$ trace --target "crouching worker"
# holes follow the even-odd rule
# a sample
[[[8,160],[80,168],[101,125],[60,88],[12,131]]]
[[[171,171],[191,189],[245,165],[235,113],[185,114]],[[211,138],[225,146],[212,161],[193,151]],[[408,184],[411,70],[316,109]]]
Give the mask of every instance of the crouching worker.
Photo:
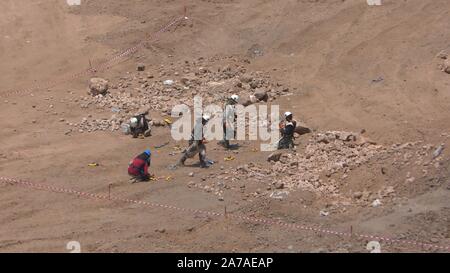
[[[210,119],[210,115],[204,115],[202,118],[202,122],[197,124],[196,125],[192,132],[191,137],[189,141],[189,146],[183,153],[183,155],[176,165],[177,166],[184,166],[185,162],[188,158],[193,158],[198,152],[200,163],[200,168],[207,168],[211,165],[206,159],[206,147],[205,145],[206,141],[204,137],[204,127]],[[198,135],[199,133],[200,138],[196,138],[196,131]]]
[[[150,150],[146,150],[145,152],[139,155],[130,162],[128,169],[128,174],[132,177],[133,183],[138,182],[144,182],[149,180],[150,179],[150,175],[148,171],[148,169],[151,163],[151,152]]]
[[[151,136],[151,128],[148,121],[146,117],[146,113],[132,117],[130,120],[130,131],[133,138],[136,138],[143,134],[144,137],[148,137]]]

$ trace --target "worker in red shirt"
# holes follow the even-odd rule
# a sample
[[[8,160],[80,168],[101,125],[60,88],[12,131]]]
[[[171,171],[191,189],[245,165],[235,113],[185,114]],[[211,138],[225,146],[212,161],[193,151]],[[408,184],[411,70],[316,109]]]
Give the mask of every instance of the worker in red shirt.
[[[151,161],[151,152],[150,150],[146,150],[131,161],[128,168],[128,174],[132,177],[133,183],[138,182],[142,182],[147,181],[150,179],[150,175],[148,171]]]

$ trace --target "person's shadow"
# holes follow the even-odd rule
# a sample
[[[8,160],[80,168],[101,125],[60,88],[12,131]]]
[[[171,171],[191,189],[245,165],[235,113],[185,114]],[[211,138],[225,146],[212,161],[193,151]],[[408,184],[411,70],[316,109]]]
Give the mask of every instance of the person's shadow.
[[[240,145],[236,143],[237,144],[230,144],[228,148],[226,149],[229,150],[237,150],[242,146]]]

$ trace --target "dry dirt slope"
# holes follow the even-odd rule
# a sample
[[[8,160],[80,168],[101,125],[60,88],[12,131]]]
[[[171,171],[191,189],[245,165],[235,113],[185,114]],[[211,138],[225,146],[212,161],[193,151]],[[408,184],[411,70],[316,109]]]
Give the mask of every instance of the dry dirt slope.
[[[263,49],[264,55],[252,60],[251,69],[268,71],[280,81],[295,87],[295,95],[280,100],[282,107],[292,109],[296,116],[319,130],[341,129],[358,131],[364,128],[371,137],[384,144],[419,140],[435,144],[443,141],[441,133],[450,131],[449,90],[450,77],[438,69],[439,60],[434,57],[442,50],[449,49],[449,2],[437,0],[386,1],[383,7],[368,8],[364,1],[262,1],[186,1],[191,21],[185,26],[165,35],[161,42],[149,46],[139,54],[149,67],[170,64],[174,58],[191,60],[201,56],[237,54],[244,55],[254,44]],[[86,251],[295,251],[363,251],[363,242],[330,237],[310,237],[308,233],[292,233],[278,228],[199,218],[189,218],[184,215],[115,204],[94,203],[75,198],[2,186],[0,200],[4,209],[0,214],[2,226],[0,251],[64,251],[66,241],[76,239],[82,241]],[[80,79],[47,91],[34,93],[34,97],[24,96],[8,97],[1,107],[0,170],[2,176],[17,177],[87,191],[104,192],[109,183],[114,183],[114,194],[187,207],[222,210],[224,205],[204,192],[186,189],[186,171],[177,172],[172,184],[129,185],[123,170],[131,156],[149,145],[145,142],[136,142],[122,136],[106,133],[99,133],[71,138],[64,136],[65,126],[59,122],[60,118],[79,120],[87,114],[78,107],[60,101],[85,94],[85,79]],[[102,60],[154,31],[171,17],[182,11],[184,3],[177,1],[87,1],[79,8],[68,8],[62,1],[2,1],[0,57],[0,90],[31,86],[37,81],[57,78],[86,67],[90,59]],[[444,188],[448,180],[448,161],[444,161],[438,189],[423,187],[422,180],[416,181],[418,191],[410,188],[399,194],[409,198],[398,207],[390,207],[374,213],[369,207],[325,219],[316,216],[326,200],[315,200],[309,204],[310,193],[302,192],[283,203],[274,203],[270,200],[244,202],[234,195],[226,198],[233,210],[259,215],[347,229],[351,222],[365,231],[392,234],[410,233],[414,239],[429,241],[431,236],[448,238],[448,191]],[[386,166],[389,162],[379,162],[373,166],[358,171],[352,179],[355,189],[359,184],[376,188],[387,181],[378,174],[378,164]],[[135,68],[135,61],[129,61],[100,76],[113,79]],[[165,174],[164,167],[174,159],[161,155],[154,163],[154,168]],[[168,135],[161,129],[150,141],[152,145],[161,143]],[[86,168],[86,162],[101,161],[103,167],[96,171]],[[256,160],[253,156],[240,155],[238,164]],[[210,152],[212,157],[223,157],[219,150]],[[193,180],[208,175],[208,171],[201,171]],[[418,250],[411,248],[394,247],[390,250]],[[54,105],[54,110],[46,112],[49,104]],[[442,156],[449,158],[447,149]],[[154,232],[162,228],[167,232]],[[381,82],[371,82],[381,77]],[[396,175],[389,178],[396,182]]]

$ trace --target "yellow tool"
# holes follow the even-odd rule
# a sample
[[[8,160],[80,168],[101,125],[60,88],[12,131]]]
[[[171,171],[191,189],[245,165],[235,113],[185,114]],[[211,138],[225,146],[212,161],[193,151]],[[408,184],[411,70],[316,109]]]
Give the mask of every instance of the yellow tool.
[[[169,125],[171,125],[173,122],[169,119],[167,118],[163,120]]]
[[[97,163],[92,163],[87,165],[90,167],[97,167],[100,165]]]
[[[153,176],[149,178],[151,179],[149,180],[153,181],[157,181],[159,179],[157,177]]]
[[[227,161],[231,161],[235,159],[233,156],[227,156],[229,157],[225,157],[224,160]]]

